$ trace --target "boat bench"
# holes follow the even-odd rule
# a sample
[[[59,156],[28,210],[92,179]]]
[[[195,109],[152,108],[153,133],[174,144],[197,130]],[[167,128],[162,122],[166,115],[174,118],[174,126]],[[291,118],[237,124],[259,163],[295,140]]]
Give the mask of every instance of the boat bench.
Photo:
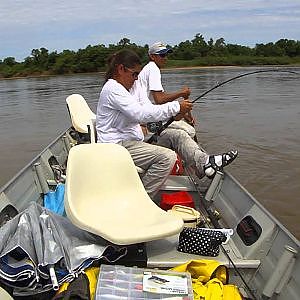
[[[148,259],[147,262],[147,267],[152,268],[159,268],[168,269],[185,263],[190,260],[208,259],[212,259],[216,260],[230,268],[233,267],[227,256],[223,252],[220,248],[220,254],[216,257],[212,257],[190,254],[180,252],[176,250],[178,243],[178,239],[179,235],[175,235],[164,239],[148,242],[147,242],[146,246]],[[227,244],[223,246],[226,251],[237,268],[251,268],[256,269],[260,264],[260,260],[244,259],[237,255],[231,240]]]

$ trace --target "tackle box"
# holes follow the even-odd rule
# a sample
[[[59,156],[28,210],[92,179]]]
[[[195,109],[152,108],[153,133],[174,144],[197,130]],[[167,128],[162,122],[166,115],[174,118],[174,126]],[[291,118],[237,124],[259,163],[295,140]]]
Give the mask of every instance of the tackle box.
[[[128,267],[116,265],[101,265],[97,285],[95,296],[95,300],[109,300],[114,299],[121,300],[130,299],[135,300],[158,299],[165,299],[188,300],[193,299],[193,293],[190,273],[184,272],[178,272],[162,270],[132,267]],[[147,275],[149,280],[149,275],[146,274],[151,274],[150,279],[158,286],[164,283],[164,278],[168,278],[171,276],[177,276],[182,278],[186,278],[186,285],[187,294],[176,294],[158,293],[143,291],[143,281]]]

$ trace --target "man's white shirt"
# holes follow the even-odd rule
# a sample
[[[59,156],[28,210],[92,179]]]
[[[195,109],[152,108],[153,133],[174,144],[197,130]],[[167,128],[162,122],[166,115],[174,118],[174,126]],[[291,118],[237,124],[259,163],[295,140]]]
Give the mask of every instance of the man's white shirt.
[[[151,91],[164,91],[161,80],[161,73],[159,67],[152,61],[151,61],[146,65],[144,66],[133,86],[131,89],[131,94],[133,95],[137,95],[141,92],[139,91],[142,90],[146,91],[147,96],[154,105],[155,103]]]

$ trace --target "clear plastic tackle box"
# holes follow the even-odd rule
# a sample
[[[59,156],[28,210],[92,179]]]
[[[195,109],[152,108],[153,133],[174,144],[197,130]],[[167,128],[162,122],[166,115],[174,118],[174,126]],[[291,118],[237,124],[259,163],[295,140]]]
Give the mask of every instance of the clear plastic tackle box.
[[[127,267],[116,265],[101,265],[97,284],[95,300],[110,300],[115,299],[119,300],[132,299],[142,300],[147,299],[165,299],[188,300],[193,299],[193,293],[190,274],[186,272],[181,273],[170,271],[154,269],[149,269],[133,267]],[[183,290],[180,290],[180,287],[183,287],[187,293],[183,294]],[[142,290],[144,289],[153,290],[152,292]],[[178,284],[178,289],[179,293],[177,295],[177,282]],[[165,288],[164,293],[160,290]]]

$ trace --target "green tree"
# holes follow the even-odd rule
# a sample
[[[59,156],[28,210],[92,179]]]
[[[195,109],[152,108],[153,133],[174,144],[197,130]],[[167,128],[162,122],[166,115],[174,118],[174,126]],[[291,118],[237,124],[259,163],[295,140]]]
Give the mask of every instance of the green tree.
[[[232,55],[240,56],[242,55],[249,56],[254,55],[254,52],[250,47],[238,45],[236,44],[227,44],[226,47],[229,54]]]
[[[72,73],[76,71],[76,54],[74,51],[68,50],[62,50],[64,51],[60,54],[58,56],[54,65],[53,66],[53,72],[56,74]]]
[[[207,56],[207,55],[209,51],[209,47],[204,39],[204,37],[199,33],[197,33],[194,38],[191,42],[192,42],[193,51],[194,51],[199,55],[196,55],[202,57]]]
[[[106,48],[104,45],[100,45],[94,46],[89,45],[84,49],[80,49],[76,54],[76,71],[79,72],[89,72],[98,71],[102,69],[105,65],[105,61],[108,53]]]
[[[192,43],[188,40],[185,41],[178,44],[180,45],[173,47],[173,52],[170,56],[171,58],[176,59],[190,60],[195,58],[197,55],[197,54],[193,47]]]
[[[218,38],[212,48],[209,45],[210,49],[209,54],[215,56],[226,56],[228,53],[226,46],[226,44],[224,38]]]
[[[48,51],[46,48],[43,47],[39,49],[34,49],[31,51],[32,59],[31,63],[32,63],[40,69],[43,70],[47,70],[48,68],[48,60],[49,56]]]
[[[173,51],[170,55],[169,65],[175,66],[214,65],[226,65],[230,64],[237,65],[266,64],[283,64],[296,63],[300,61],[300,41],[285,39],[281,39],[274,43],[258,44],[253,48],[235,44],[226,44],[224,38],[218,38],[215,41],[211,38],[206,42],[202,34],[197,33],[192,40],[186,40],[173,47]],[[16,62],[15,57],[7,57],[0,61],[0,77],[25,76],[32,74],[60,74],[82,72],[91,72],[104,70],[107,58],[111,54],[125,47],[133,50],[140,56],[143,62],[148,61],[148,45],[140,46],[131,42],[129,38],[124,37],[116,44],[110,44],[107,46],[101,44],[93,46],[89,45],[84,49],[79,49],[78,51],[64,50],[59,54],[55,51],[50,53],[46,48],[32,49],[31,55],[25,58],[23,63]]]
[[[125,37],[123,38],[118,42],[118,46],[125,47],[129,45],[130,45],[130,39],[129,39]]]
[[[297,41],[285,39],[280,39],[274,44],[284,51],[284,54],[291,57],[299,56],[300,54],[300,41]]]
[[[258,56],[270,56],[268,57],[275,56],[283,56],[284,54],[284,50],[277,45],[273,44],[275,43],[269,42],[271,43],[263,44],[256,44],[255,49],[255,54]]]
[[[210,38],[207,43],[208,47],[208,55],[210,55],[213,50],[214,46],[214,40],[211,38]]]
[[[11,67],[17,64],[17,63],[14,57],[8,57],[4,59],[3,62],[4,65]]]

